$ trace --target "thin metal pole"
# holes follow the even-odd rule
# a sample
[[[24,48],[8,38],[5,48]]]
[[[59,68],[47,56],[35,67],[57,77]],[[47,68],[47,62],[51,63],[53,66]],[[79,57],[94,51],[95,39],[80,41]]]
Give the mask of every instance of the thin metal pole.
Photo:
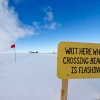
[[[16,54],[15,49],[14,47],[15,59],[15,64],[16,62]]]

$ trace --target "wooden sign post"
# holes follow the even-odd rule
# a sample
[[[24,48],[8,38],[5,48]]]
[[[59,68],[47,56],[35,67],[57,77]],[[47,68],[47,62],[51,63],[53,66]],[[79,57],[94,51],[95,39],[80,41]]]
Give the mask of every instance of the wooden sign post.
[[[61,94],[61,100],[67,100],[68,96],[67,98],[68,90],[68,79],[63,79],[62,81]]]

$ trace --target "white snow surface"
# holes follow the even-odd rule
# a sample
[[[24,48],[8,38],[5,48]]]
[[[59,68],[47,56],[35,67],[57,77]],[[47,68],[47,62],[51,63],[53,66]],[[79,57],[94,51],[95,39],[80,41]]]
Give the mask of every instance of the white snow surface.
[[[14,54],[0,54],[0,100],[60,100],[61,90],[61,79],[58,78],[56,74],[57,72],[57,54],[30,54],[26,53],[20,54],[21,53],[17,54],[16,55],[16,64],[15,61]],[[68,100],[99,100],[100,94],[100,79],[69,79],[68,84]]]

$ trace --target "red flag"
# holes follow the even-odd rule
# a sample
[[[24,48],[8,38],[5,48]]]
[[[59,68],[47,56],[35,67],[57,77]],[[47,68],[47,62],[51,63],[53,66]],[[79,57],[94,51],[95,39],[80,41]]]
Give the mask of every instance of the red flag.
[[[10,48],[15,48],[15,44],[14,44],[10,46],[12,47]]]

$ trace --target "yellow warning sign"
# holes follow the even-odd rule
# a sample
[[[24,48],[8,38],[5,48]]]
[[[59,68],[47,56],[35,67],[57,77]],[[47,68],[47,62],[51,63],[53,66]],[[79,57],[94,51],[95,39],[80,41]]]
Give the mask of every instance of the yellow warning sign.
[[[61,42],[58,44],[58,48],[57,63],[57,74],[58,78],[63,79],[69,79],[86,78],[100,78],[100,44],[92,43],[88,43],[72,42]]]

